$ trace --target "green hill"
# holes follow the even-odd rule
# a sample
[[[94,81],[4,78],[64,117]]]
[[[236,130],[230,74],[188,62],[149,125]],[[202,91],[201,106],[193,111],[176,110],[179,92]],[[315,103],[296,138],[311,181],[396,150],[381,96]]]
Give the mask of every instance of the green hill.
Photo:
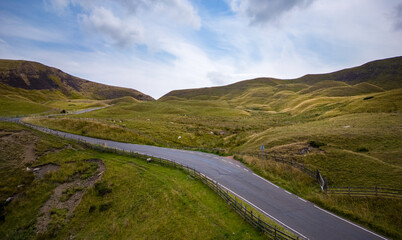
[[[39,63],[27,61],[5,60],[0,60],[0,83],[13,87],[29,90],[57,90],[67,97],[76,98],[103,99],[111,99],[129,96],[139,100],[153,100],[153,98],[136,90],[132,89],[110,86],[93,82],[72,76],[58,69],[46,66]]]
[[[327,74],[308,75],[298,79],[288,80],[261,78],[239,82],[228,86],[208,88],[173,91],[156,101],[135,101],[129,98],[119,99],[113,106],[96,111],[77,115],[61,116],[50,118],[32,118],[27,121],[54,129],[100,138],[126,142],[190,149],[233,155],[261,175],[291,192],[325,208],[392,238],[398,239],[402,238],[400,230],[402,219],[399,213],[402,203],[400,199],[323,195],[315,179],[288,164],[282,164],[274,160],[283,159],[289,162],[301,164],[312,170],[319,169],[328,180],[329,187],[372,187],[376,186],[402,189],[402,152],[401,129],[402,115],[401,57],[372,62],[358,67]],[[265,145],[264,162],[261,166],[260,145]]]
[[[58,69],[46,66],[42,64],[28,61],[6,60],[0,60],[0,83],[11,87],[28,90],[49,90],[61,92],[64,96],[71,98],[105,99],[111,99],[129,96],[139,100],[153,100],[153,98],[138,91],[133,89],[110,86],[93,82],[72,76]]]
[[[260,78],[238,82],[227,86],[173,91],[163,96],[160,100],[164,101],[177,98],[187,99],[210,100],[229,100],[235,103],[239,103],[243,104],[252,103],[262,104],[270,102],[274,99],[286,95],[290,95],[293,93],[329,96],[350,96],[384,91],[402,87],[402,57],[398,57],[370,62],[361,66],[326,74],[307,75],[297,79],[284,80],[269,78]]]
[[[6,60],[0,60],[0,116],[8,116],[20,114],[27,114],[57,111],[64,109],[70,110],[94,106],[103,106],[105,102],[100,103],[99,100],[114,100],[111,102],[118,102],[121,97],[125,102],[127,97],[142,101],[151,101],[155,99],[138,91],[133,89],[105,85],[78,78],[65,73],[58,69],[46,66],[42,64],[28,61]],[[65,104],[68,101],[72,103]],[[91,102],[87,101],[94,100]]]

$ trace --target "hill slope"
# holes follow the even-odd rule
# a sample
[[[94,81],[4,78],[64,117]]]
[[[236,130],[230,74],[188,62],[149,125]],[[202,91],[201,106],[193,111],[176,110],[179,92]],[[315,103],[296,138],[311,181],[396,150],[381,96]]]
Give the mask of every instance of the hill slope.
[[[394,89],[402,87],[402,57],[397,57],[370,62],[361,66],[326,74],[306,75],[297,79],[287,80],[283,80],[271,78],[260,78],[238,82],[227,86],[196,89],[178,90],[170,92],[161,98],[161,101],[178,98],[206,100],[215,100],[219,99],[245,103],[242,99],[247,98],[246,102],[261,103],[265,103],[268,97],[280,93],[280,95],[291,95],[297,92],[302,94],[309,93],[314,93],[314,95],[335,96],[351,96],[355,95]]]
[[[126,88],[110,86],[93,82],[72,76],[58,69],[34,62],[14,60],[0,60],[0,83],[10,87],[28,90],[52,90],[58,91],[67,97],[72,98],[106,99],[111,99],[129,96],[139,100],[153,100],[153,98],[136,90]]]
[[[78,115],[60,116],[52,118],[33,118],[26,121],[54,129],[87,136],[126,142],[197,150],[234,155],[270,181],[305,199],[392,238],[402,239],[400,228],[402,224],[402,216],[398,214],[402,204],[400,199],[327,195],[322,195],[321,189],[313,178],[289,164],[281,164],[282,159],[295,166],[304,166],[312,170],[318,169],[328,180],[329,187],[363,187],[372,188],[376,186],[402,189],[402,142],[400,138],[402,134],[402,96],[400,58],[372,62],[357,68],[348,69],[325,75],[310,75],[294,80],[283,80],[264,78],[245,81],[222,87],[174,91],[157,101],[122,101],[107,108]],[[260,146],[265,145],[264,161],[261,161]]]

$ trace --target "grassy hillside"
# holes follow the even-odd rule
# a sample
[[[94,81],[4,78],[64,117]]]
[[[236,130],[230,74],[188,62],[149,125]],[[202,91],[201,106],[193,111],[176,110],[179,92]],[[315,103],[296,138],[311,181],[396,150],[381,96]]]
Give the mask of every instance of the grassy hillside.
[[[357,68],[349,69],[326,75],[308,76],[294,80],[282,80],[263,78],[245,81],[222,87],[174,91],[153,102],[139,102],[123,100],[108,108],[89,113],[61,117],[28,119],[28,121],[64,131],[113,140],[170,147],[195,149],[223,154],[235,155],[261,175],[294,193],[348,218],[394,238],[402,238],[400,230],[402,219],[398,214],[402,201],[397,199],[340,197],[322,195],[318,186],[313,180],[297,169],[275,162],[274,159],[283,159],[300,163],[313,170],[317,168],[328,178],[330,186],[359,186],[372,187],[376,185],[402,189],[402,142],[400,138],[402,131],[400,124],[402,120],[402,95],[400,67],[401,57],[369,63]],[[262,167],[258,156],[261,143],[266,147],[265,154],[268,158]]]
[[[0,60],[0,83],[13,87],[31,90],[55,90],[59,91],[66,96],[72,98],[108,99],[118,98],[126,96],[130,96],[140,100],[153,100],[153,98],[133,89],[110,86],[93,82],[75,77],[65,73],[58,69],[46,66],[39,63],[27,61],[5,60]]]
[[[188,176],[184,172],[133,158],[90,150],[80,145],[9,123],[0,122],[0,173],[2,177],[0,181],[0,239],[65,239],[69,238],[80,239],[263,239],[264,237],[242,219],[208,187]]]
[[[264,106],[232,106],[229,101],[208,101],[202,100],[154,102],[120,103],[108,108],[74,116],[40,119],[30,119],[31,122],[48,126],[52,128],[84,135],[120,141],[172,147],[193,147],[213,151],[219,149],[228,154],[240,153],[244,155],[252,155],[258,153],[259,145],[264,144],[270,154],[292,158],[314,168],[319,167],[330,177],[331,183],[336,185],[353,184],[371,186],[377,184],[395,185],[402,188],[401,182],[400,161],[402,146],[400,139],[402,133],[399,125],[402,116],[399,111],[402,107],[402,88],[368,95],[361,95],[350,97],[319,97],[307,99],[300,102],[294,101],[285,102],[281,98],[276,102],[272,102],[269,106],[287,106],[281,111],[266,111]],[[296,153],[301,149],[308,147],[311,140],[325,142],[324,150],[316,154],[311,152],[305,157]],[[359,178],[349,173],[358,172],[368,161],[372,164],[366,166],[377,173],[368,174],[371,178]],[[340,166],[336,172],[331,171],[329,163],[337,165],[342,159],[349,159],[355,164]],[[378,163],[385,168],[371,167]],[[299,99],[307,98],[300,94]]]
[[[104,106],[116,101],[115,99],[120,99],[131,98],[136,100],[145,101],[153,100],[153,98],[133,89],[110,86],[89,81],[72,76],[61,71],[38,63],[26,61],[4,60],[0,60],[0,116],[8,116],[23,115],[43,113],[58,113],[63,110],[70,111],[77,110],[93,106]]]
[[[350,96],[400,88],[402,87],[402,57],[398,57],[370,62],[361,66],[326,74],[307,75],[297,79],[288,80],[284,80],[269,78],[261,78],[244,81],[221,87],[217,87],[172,91],[161,98],[161,100],[184,99],[215,100],[221,99],[243,104],[252,103],[264,104],[272,101],[274,96],[278,97],[292,94],[297,92],[302,94],[311,93],[315,95],[336,96]]]

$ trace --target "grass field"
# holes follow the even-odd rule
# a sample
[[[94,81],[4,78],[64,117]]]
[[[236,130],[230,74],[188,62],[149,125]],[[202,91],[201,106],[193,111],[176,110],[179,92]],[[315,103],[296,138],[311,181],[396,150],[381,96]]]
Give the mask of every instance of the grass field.
[[[15,197],[8,205],[1,204],[0,239],[44,239],[48,238],[63,239],[74,237],[74,239],[263,239],[264,237],[236,214],[222,199],[206,186],[179,170],[165,167],[134,158],[85,149],[78,144],[24,128],[18,125],[0,122],[1,163],[0,199],[3,204],[10,195]],[[50,221],[47,226],[48,231],[36,234],[40,217],[41,208],[52,195],[53,189],[77,180],[84,181],[92,176],[97,176],[92,162],[87,159],[101,159],[106,169],[102,176],[102,180],[86,190],[85,188],[69,188],[63,191],[60,202],[66,201],[77,192],[86,191],[73,214],[69,215],[67,207],[57,207],[50,209]],[[46,173],[41,179],[31,171],[27,171],[25,167],[33,167],[49,163],[59,166],[56,170]],[[29,162],[26,158],[27,151],[24,146],[31,142],[35,155]]]
[[[329,181],[329,186],[357,186],[402,188],[402,142],[400,138],[402,134],[401,124],[402,89],[382,91],[364,83],[353,87],[361,90],[356,93],[356,89],[342,96],[332,88],[349,87],[346,83],[324,82],[314,87],[298,84],[252,89],[233,98],[232,93],[224,94],[216,100],[206,99],[204,95],[189,99],[171,97],[154,102],[114,101],[115,105],[101,110],[73,116],[46,118],[33,118],[26,121],[56,129],[83,135],[126,142],[181,148],[190,148],[223,154],[243,156],[247,164],[263,176],[283,187],[318,204],[388,236],[401,237],[399,228],[402,224],[401,218],[395,215],[402,204],[400,200],[370,198],[324,197],[319,191],[319,187],[312,179],[295,169],[268,161],[262,170],[256,156],[259,152],[259,147],[264,143],[266,155],[294,160],[314,170],[318,168]],[[259,91],[274,93],[267,101]],[[323,145],[316,149],[310,145],[312,141]],[[301,151],[308,148],[308,152]]]
[[[55,129],[87,136],[126,142],[197,150],[236,156],[256,172],[286,189],[319,205],[387,236],[402,240],[402,219],[400,215],[401,199],[323,195],[315,181],[304,173],[288,165],[275,162],[273,158],[281,158],[300,163],[313,170],[318,168],[328,180],[330,186],[378,186],[402,189],[402,113],[402,89],[400,85],[401,57],[366,64],[360,67],[322,75],[310,75],[294,80],[282,80],[266,78],[254,79],[220,87],[174,91],[155,101],[139,101],[129,96],[112,100],[67,99],[57,92],[47,91],[30,91],[5,87],[0,88],[0,116],[55,113],[65,110],[69,112],[85,108],[111,105],[104,109],[77,115],[26,118],[25,121]],[[265,154],[269,159],[261,166],[258,156],[261,144],[265,145]],[[117,235],[122,231],[120,225],[112,229]],[[112,166],[116,168],[125,161],[116,160]],[[63,212],[55,214],[63,216]],[[223,236],[215,235],[217,239]]]

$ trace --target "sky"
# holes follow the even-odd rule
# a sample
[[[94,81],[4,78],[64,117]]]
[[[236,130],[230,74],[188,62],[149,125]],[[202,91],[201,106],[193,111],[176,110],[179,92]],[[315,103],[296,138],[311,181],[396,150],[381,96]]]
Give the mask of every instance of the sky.
[[[192,0],[0,0],[0,58],[36,61],[59,69],[74,76],[105,84],[136,89],[157,99],[172,90],[227,85],[238,81],[260,77],[271,77],[283,79],[297,78],[306,74],[325,73],[360,65],[370,61],[402,55],[402,0]]]

